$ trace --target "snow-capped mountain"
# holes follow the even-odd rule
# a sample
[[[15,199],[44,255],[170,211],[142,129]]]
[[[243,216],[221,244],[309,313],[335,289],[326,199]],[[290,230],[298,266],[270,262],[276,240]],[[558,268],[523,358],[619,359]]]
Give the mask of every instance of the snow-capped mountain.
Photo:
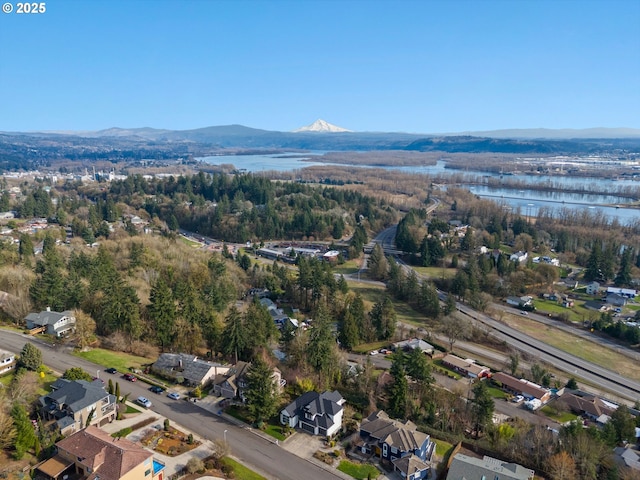
[[[318,119],[310,125],[302,127],[293,131],[294,132],[312,132],[329,133],[346,132],[350,132],[352,131],[329,123],[322,119]]]

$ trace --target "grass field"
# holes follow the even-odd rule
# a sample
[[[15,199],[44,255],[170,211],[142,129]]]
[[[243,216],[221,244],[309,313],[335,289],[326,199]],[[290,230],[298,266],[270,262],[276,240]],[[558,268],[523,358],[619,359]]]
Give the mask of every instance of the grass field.
[[[458,270],[453,268],[431,267],[421,267],[413,266],[414,270],[420,275],[424,276],[431,279],[435,278],[440,279],[453,278]]]
[[[437,455],[442,458],[452,449],[453,449],[453,445],[443,440],[432,438],[433,441],[436,445],[436,455]]]
[[[556,314],[569,314],[569,320],[573,322],[577,322],[581,320],[583,315],[580,313],[569,308],[566,308],[554,301],[545,300],[541,299],[535,299],[533,303],[537,310],[541,312]]]
[[[389,345],[390,341],[378,341],[380,342],[375,342],[364,344],[359,345],[353,348],[353,352],[363,354],[367,353],[373,350],[379,350],[379,349]]]
[[[546,405],[540,409],[540,412],[549,418],[561,424],[563,424],[575,420],[577,416],[569,412],[561,412],[559,413],[549,405]]]
[[[355,273],[359,272],[361,260],[349,260],[342,264],[336,265],[332,269],[335,274],[339,274],[346,275]]]
[[[376,478],[379,476],[379,472],[373,465],[363,464],[358,464],[351,462],[347,460],[342,460],[337,469],[349,475],[358,480],[370,478]]]
[[[201,247],[203,244],[189,239],[181,235],[178,237],[180,241],[188,246],[190,246],[196,248]]]
[[[496,399],[504,399],[508,398],[508,394],[502,390],[496,387],[491,386],[487,388],[491,396]]]
[[[513,315],[506,315],[504,321],[510,326],[537,339],[578,357],[614,371],[635,380],[640,381],[640,370],[632,359],[594,342],[577,337],[551,326],[547,326],[531,320]]]
[[[236,461],[226,456],[221,462],[230,466],[233,470],[234,474],[233,478],[240,480],[266,480],[264,477],[253,471]]]
[[[129,371],[129,368],[140,368],[145,364],[151,363],[153,360],[121,352],[112,351],[99,348],[95,348],[85,352],[74,352],[75,355],[97,364],[107,367],[114,367],[120,372],[125,372]]]

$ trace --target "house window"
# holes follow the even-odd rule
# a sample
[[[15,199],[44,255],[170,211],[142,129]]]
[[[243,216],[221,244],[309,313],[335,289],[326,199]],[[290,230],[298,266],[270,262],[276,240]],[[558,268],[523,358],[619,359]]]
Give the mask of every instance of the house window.
[[[388,446],[385,442],[385,444],[383,444],[383,456],[386,457],[388,456]]]
[[[151,469],[147,469],[145,472],[145,476],[147,476],[151,474]]]

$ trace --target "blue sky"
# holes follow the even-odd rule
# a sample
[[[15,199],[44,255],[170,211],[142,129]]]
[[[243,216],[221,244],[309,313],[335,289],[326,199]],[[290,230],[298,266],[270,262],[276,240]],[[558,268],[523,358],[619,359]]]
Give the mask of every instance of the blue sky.
[[[640,1],[636,0],[450,0],[415,1],[215,0],[49,0],[44,14],[0,14],[0,130],[95,130],[114,126],[183,129],[234,123],[272,130],[291,130],[320,118],[357,131],[401,131],[427,133],[516,128],[640,127]]]

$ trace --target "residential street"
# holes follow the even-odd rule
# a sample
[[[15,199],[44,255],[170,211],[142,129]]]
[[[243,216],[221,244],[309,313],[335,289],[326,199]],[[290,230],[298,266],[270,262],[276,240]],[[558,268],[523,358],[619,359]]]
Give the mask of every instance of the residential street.
[[[0,330],[0,348],[16,353],[20,352],[26,342],[30,341],[42,351],[44,363],[49,367],[61,373],[71,367],[80,367],[92,374],[100,370],[100,377],[106,381],[110,378],[119,381],[122,395],[130,392],[130,398],[134,399],[141,395],[150,399],[153,404],[152,410],[178,423],[206,439],[226,438],[231,448],[232,454],[243,463],[270,479],[287,480],[298,480],[307,478],[333,480],[344,477],[339,472],[333,473],[291,453],[277,445],[242,428],[237,427],[189,402],[182,400],[172,400],[163,395],[152,394],[148,390],[148,384],[141,382],[129,382],[116,375],[110,375],[104,372],[105,368],[69,354],[66,347],[52,347],[45,343],[16,332]]]

